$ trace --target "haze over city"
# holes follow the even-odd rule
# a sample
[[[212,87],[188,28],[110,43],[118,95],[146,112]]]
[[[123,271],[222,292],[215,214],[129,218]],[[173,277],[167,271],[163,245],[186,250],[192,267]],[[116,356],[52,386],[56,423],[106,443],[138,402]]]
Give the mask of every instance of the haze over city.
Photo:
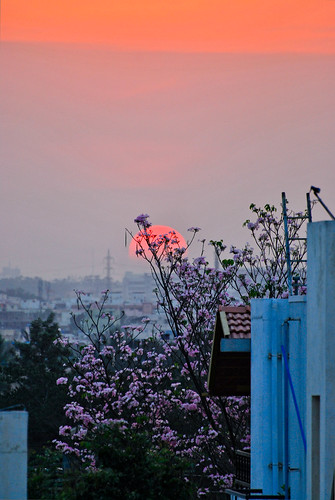
[[[140,213],[149,213],[153,223],[172,226],[187,239],[190,225],[203,228],[200,238],[223,239],[225,243],[241,245],[248,240],[248,232],[240,226],[249,215],[249,204],[275,203],[279,208],[282,191],[286,191],[291,207],[300,210],[305,209],[305,194],[312,184],[320,187],[322,197],[334,211],[335,187],[334,163],[335,99],[335,2],[330,0],[250,2],[200,1],[158,2],[153,0],[110,2],[99,0],[92,2],[71,0],[56,2],[14,0],[2,2],[0,62],[1,66],[0,95],[1,234],[0,269],[9,265],[20,268],[23,275],[48,279],[104,273],[104,259],[109,248],[113,257],[113,277],[119,279],[126,270],[147,270],[129,258],[124,236],[126,228],[137,231],[133,219]],[[328,218],[320,210],[317,218]]]

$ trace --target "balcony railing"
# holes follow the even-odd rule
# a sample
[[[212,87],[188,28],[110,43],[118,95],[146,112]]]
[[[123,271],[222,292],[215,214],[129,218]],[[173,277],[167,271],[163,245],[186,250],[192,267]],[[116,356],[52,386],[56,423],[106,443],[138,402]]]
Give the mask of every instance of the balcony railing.
[[[262,489],[250,489],[250,473],[251,469],[250,462],[250,458],[251,456],[249,452],[241,451],[236,451],[236,474],[233,487],[225,490],[225,494],[233,495],[235,498],[251,500],[261,499],[265,500],[274,499],[284,499],[284,495],[268,495],[264,494]]]
[[[250,487],[250,453],[243,451],[236,451],[236,471],[235,484],[239,486],[246,487]]]

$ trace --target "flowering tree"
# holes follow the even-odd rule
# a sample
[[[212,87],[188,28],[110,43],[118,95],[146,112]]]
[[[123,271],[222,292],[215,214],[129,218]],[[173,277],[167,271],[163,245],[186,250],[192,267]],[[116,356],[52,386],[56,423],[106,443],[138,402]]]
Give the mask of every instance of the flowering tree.
[[[212,405],[203,392],[207,387],[197,382],[196,375],[200,378],[205,378],[205,369],[197,368],[200,351],[195,349],[187,354],[180,351],[180,342],[171,343],[152,338],[140,341],[136,338],[148,325],[146,319],[141,327],[125,327],[125,331],[110,334],[115,318],[103,314],[103,308],[108,292],[103,293],[101,303],[88,306],[84,304],[81,293],[77,291],[80,307],[84,309],[88,317],[94,317],[93,310],[100,319],[96,321],[94,334],[91,322],[87,332],[87,323],[78,326],[90,339],[90,344],[81,348],[72,347],[76,350],[76,358],[71,364],[76,375],[70,384],[66,376],[58,379],[58,384],[68,385],[69,394],[72,400],[64,409],[71,424],[60,427],[61,440],[57,441],[57,448],[65,452],[74,454],[91,467],[98,469],[101,464],[92,450],[92,444],[105,428],[116,428],[121,432],[127,433],[132,430],[150,436],[153,453],[161,454],[170,449],[178,457],[187,459],[197,466],[198,472],[192,468],[184,473],[192,482],[196,471],[199,485],[210,487],[209,476],[220,484],[229,481],[232,470],[229,457],[223,451],[231,452],[219,433],[222,408]],[[192,378],[187,365],[186,360],[192,367]],[[225,412],[229,414],[229,407],[224,407]],[[65,339],[58,339],[63,345]],[[191,350],[191,343],[186,350]]]
[[[61,439],[56,446],[67,453],[73,453],[93,469],[98,470],[101,464],[92,444],[104,429],[117,428],[118,432],[136,431],[150,438],[153,453],[169,450],[177,456],[186,458],[195,466],[185,473],[186,479],[197,480],[199,496],[214,490],[218,491],[230,484],[234,471],[235,451],[249,445],[249,398],[208,397],[207,380],[215,316],[219,305],[246,302],[252,297],[268,296],[272,297],[285,296],[287,290],[282,219],[275,216],[275,208],[268,206],[261,210],[252,205],[251,209],[257,218],[255,222],[245,221],[256,244],[257,252],[247,245],[241,250],[231,246],[231,258],[223,259],[226,248],[222,242],[212,242],[221,264],[221,270],[212,269],[204,257],[204,240],[201,247],[200,256],[192,261],[187,258],[186,253],[200,229],[196,227],[190,228],[191,238],[186,249],[181,246],[177,236],[173,231],[163,235],[154,234],[147,213],[135,218],[139,231],[135,237],[137,255],[149,264],[155,283],[158,308],[164,312],[172,334],[172,340],[165,341],[165,332],[157,325],[151,325],[154,333],[150,339],[138,341],[140,335],[150,322],[145,319],[140,327],[127,327],[113,333],[115,319],[104,311],[109,291],[104,292],[99,303],[85,305],[82,292],[77,292],[78,306],[85,313],[87,320],[76,324],[90,341],[85,347],[74,347],[76,358],[68,361],[76,375],[71,383],[63,376],[57,383],[67,385],[72,401],[65,408],[70,424],[60,428]],[[302,225],[292,216],[289,222],[290,235],[297,235]],[[304,256],[305,248],[300,243],[292,250],[300,257]],[[303,264],[294,269],[304,278]]]

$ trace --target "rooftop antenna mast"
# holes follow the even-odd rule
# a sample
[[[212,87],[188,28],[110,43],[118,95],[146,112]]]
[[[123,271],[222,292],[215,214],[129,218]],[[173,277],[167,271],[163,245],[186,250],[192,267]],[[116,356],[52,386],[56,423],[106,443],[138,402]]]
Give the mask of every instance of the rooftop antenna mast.
[[[292,259],[291,254],[290,243],[293,241],[305,241],[307,244],[307,238],[301,237],[296,236],[290,237],[289,233],[288,224],[288,219],[307,220],[310,222],[312,221],[311,205],[310,198],[310,192],[306,194],[307,208],[305,215],[288,216],[287,211],[287,201],[285,192],[282,192],[282,208],[284,225],[285,241],[285,247],[287,270],[287,282],[290,296],[294,293],[297,294],[299,284],[295,278],[296,277],[292,277],[292,264],[295,263],[297,264],[308,261],[305,259]]]

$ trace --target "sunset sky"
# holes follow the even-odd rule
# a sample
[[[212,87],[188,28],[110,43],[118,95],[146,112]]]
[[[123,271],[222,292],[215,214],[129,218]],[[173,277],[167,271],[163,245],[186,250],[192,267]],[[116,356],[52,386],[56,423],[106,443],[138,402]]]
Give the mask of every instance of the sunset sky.
[[[136,231],[133,219],[140,213],[150,213],[153,223],[172,226],[187,238],[188,226],[203,227],[202,237],[241,244],[250,238],[241,223],[249,216],[248,204],[280,203],[281,191],[285,190],[293,208],[304,209],[306,192],[312,184],[319,186],[325,200],[335,212],[335,0],[254,0],[177,0],[67,1],[23,0],[2,0],[0,62],[0,169],[2,176],[0,187],[1,219],[0,273],[3,266],[18,266],[24,275],[48,278],[104,273],[104,258],[109,248],[114,258],[114,278],[120,278],[126,269],[144,270],[128,259],[128,250],[124,245],[124,227]],[[317,218],[328,217],[319,210]]]
[[[280,52],[284,51],[305,52],[334,52],[335,34],[334,30],[335,4],[334,0],[144,0],[59,0],[54,2],[41,0],[2,0],[2,35],[4,40],[51,42],[66,42],[111,44],[114,48],[132,50],[168,50],[187,51]]]

